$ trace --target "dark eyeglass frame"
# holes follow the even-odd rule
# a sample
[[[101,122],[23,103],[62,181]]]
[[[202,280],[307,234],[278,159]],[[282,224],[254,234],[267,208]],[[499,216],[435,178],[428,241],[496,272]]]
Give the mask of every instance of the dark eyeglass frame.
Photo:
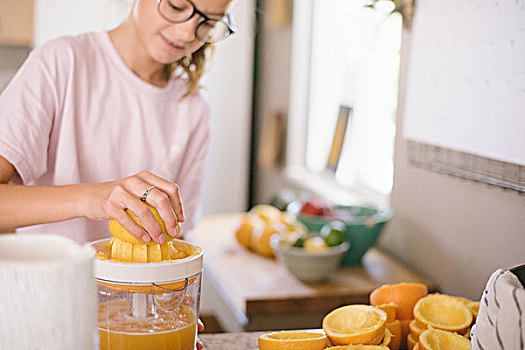
[[[230,10],[224,17],[220,18],[212,18],[196,8],[195,4],[190,0],[185,0],[191,5],[193,9],[191,14],[184,20],[178,21],[174,21],[166,17],[161,11],[160,6],[162,1],[167,1],[169,6],[174,7],[169,0],[157,0],[157,9],[162,18],[171,23],[184,23],[188,21],[192,18],[197,14],[201,16],[202,20],[199,22],[195,28],[195,37],[202,41],[198,34],[199,28],[200,26],[208,21],[222,22],[228,28],[229,32],[227,36],[222,39],[215,41],[203,41],[207,43],[215,43],[223,40],[227,38],[237,30]]]

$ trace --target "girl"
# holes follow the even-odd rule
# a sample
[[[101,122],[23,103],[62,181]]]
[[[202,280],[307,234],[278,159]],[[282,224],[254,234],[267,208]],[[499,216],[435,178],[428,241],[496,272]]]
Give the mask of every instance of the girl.
[[[165,238],[146,204],[156,207],[170,234],[178,237],[177,222],[184,222],[183,230],[190,230],[194,223],[196,206],[200,191],[208,142],[208,108],[197,88],[212,44],[224,39],[235,31],[228,9],[231,0],[135,0],[128,18],[115,30],[55,39],[34,50],[0,98],[0,230],[18,228],[17,232],[46,232],[64,235],[79,242],[91,241],[108,236],[106,219],[114,218],[139,240],[165,243]],[[145,229],[138,227],[125,212],[129,208],[139,217]]]
[[[23,233],[28,231],[58,233],[80,242],[91,241],[108,236],[106,220],[114,218],[139,240],[164,243],[166,239],[146,204],[156,207],[170,234],[178,237],[177,222],[185,222],[183,230],[190,230],[194,223],[196,207],[201,185],[208,142],[208,108],[198,90],[210,45],[227,37],[234,32],[231,16],[227,11],[231,0],[135,0],[128,19],[111,32],[93,33],[55,39],[33,51],[0,98],[0,230],[16,228]],[[138,216],[145,229],[138,226],[124,211],[128,208]],[[204,327],[199,320],[199,332]],[[181,195],[185,198],[183,210]]]

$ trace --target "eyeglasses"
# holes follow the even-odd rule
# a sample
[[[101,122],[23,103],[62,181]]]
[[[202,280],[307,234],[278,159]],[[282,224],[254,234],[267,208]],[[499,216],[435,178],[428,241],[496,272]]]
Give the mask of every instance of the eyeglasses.
[[[197,25],[195,31],[195,36],[201,41],[207,43],[215,43],[225,39],[237,31],[230,12],[223,18],[212,18],[196,8],[194,4],[191,0],[157,0],[159,14],[166,20],[172,23],[183,23],[191,19],[197,14],[204,18]]]

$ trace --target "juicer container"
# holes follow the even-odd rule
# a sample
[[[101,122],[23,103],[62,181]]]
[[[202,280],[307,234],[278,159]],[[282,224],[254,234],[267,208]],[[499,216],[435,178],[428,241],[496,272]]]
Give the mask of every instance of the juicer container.
[[[203,262],[202,250],[197,246],[181,240],[173,240],[172,244],[190,253],[186,258],[152,263],[124,263],[112,260],[95,259],[95,274],[98,290],[98,329],[101,350],[143,350],[148,349],[193,350],[196,342]],[[109,240],[104,238],[91,244],[97,251],[106,254]]]

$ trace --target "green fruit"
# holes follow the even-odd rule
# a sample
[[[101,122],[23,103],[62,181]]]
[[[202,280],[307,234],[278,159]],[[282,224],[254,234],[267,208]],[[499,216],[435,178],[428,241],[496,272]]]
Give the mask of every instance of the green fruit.
[[[292,245],[294,247],[303,248],[305,240],[305,237],[302,235],[298,237]]]
[[[323,238],[327,245],[331,247],[336,246],[346,241],[346,226],[344,222],[338,221],[333,221],[321,227],[320,234],[322,238]]]

